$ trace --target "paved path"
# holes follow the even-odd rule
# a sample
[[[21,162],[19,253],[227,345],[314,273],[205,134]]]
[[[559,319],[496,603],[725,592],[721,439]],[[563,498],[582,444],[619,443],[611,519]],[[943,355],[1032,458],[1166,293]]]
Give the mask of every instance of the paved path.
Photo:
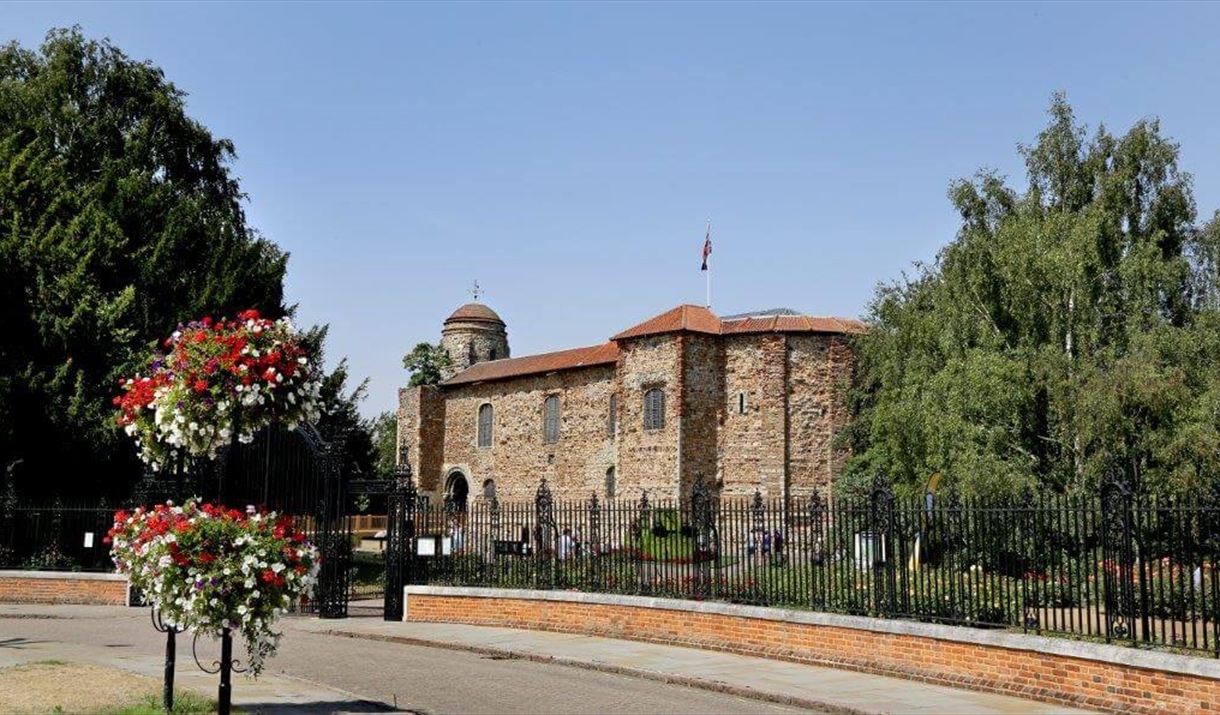
[[[383,712],[396,710],[423,713],[706,713],[796,713],[803,709],[623,675],[454,650],[319,634],[317,624],[376,622],[373,618],[335,621],[287,618],[280,652],[258,681],[235,677],[233,702],[249,712]],[[147,609],[77,606],[0,605],[0,666],[48,659],[93,662],[160,677],[165,637],[152,629]],[[190,639],[180,638],[177,683],[213,695],[218,677],[199,673],[190,655]]]
[[[452,624],[402,623],[362,618],[343,621],[302,621],[297,628],[352,637],[394,640],[402,643],[423,644],[610,670],[668,682],[688,684],[735,694],[767,698],[784,704],[827,710],[846,710],[879,713],[1075,713],[1086,712],[1008,696],[976,692],[876,675],[696,649],[578,635]]]

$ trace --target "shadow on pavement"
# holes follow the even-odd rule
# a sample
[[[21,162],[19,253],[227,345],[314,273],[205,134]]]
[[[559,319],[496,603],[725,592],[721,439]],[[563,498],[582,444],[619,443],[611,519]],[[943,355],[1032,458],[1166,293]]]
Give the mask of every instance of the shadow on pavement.
[[[243,713],[258,713],[264,715],[285,715],[292,713],[395,713],[412,712],[410,711],[398,710],[385,704],[366,700],[276,703],[241,702],[237,705]]]

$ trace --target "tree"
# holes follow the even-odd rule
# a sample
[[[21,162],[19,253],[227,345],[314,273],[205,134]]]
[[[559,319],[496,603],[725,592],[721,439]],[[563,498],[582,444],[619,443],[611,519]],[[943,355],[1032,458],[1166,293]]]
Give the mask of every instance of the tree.
[[[416,345],[403,359],[403,365],[411,374],[409,381],[409,386],[431,385],[438,384],[443,378],[444,371],[452,365],[451,357],[442,346],[424,342]]]
[[[207,314],[230,315],[252,307],[273,318],[285,313],[282,284],[288,256],[246,224],[241,188],[229,169],[235,149],[187,115],[183,95],[152,63],[134,61],[109,42],[88,40],[76,29],[52,30],[37,52],[12,43],[0,48],[0,463],[24,459],[26,474],[57,476],[27,485],[26,494],[40,485],[83,493],[108,488],[122,495],[137,469],[130,445],[115,428],[111,403],[120,376],[135,371],[153,341],[172,332],[178,323]]]
[[[1049,123],[1032,145],[1022,147],[1029,182],[1021,193],[991,171],[952,185],[949,195],[962,219],[959,233],[930,266],[917,266],[915,275],[881,287],[871,307],[872,331],[860,341],[859,383],[852,400],[856,419],[846,435],[855,455],[845,473],[844,486],[861,485],[877,469],[912,489],[937,471],[968,492],[994,495],[1033,486],[1065,491],[1089,490],[1105,467],[1119,463],[1148,489],[1190,488],[1220,468],[1220,384],[1213,360],[1220,346],[1218,221],[1197,230],[1190,176],[1178,168],[1179,147],[1161,135],[1157,120],[1140,121],[1119,138],[1100,127],[1090,139],[1061,94],[1052,99]]]
[[[397,421],[396,415],[392,412],[386,410],[372,420],[372,438],[376,455],[375,472],[380,478],[388,478],[393,475],[398,460]]]

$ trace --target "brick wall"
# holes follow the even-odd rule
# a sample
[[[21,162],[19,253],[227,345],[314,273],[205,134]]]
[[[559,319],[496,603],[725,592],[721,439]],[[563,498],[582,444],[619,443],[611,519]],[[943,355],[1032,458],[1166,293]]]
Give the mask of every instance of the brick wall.
[[[722,604],[700,604],[617,596],[546,593],[543,598],[455,595],[456,589],[433,589],[442,593],[416,593],[409,587],[406,621],[447,622],[586,634],[709,649],[842,668],[1027,697],[1055,703],[1133,713],[1202,713],[1220,710],[1220,667],[1212,660],[1014,634],[980,633],[969,629],[805,613],[806,621],[818,618],[834,623],[861,623],[861,627],[735,615],[734,609],[748,615],[768,610]],[[1186,664],[1182,667],[1143,667],[1140,662]],[[977,641],[984,640],[1019,642],[1022,647],[1009,647]],[[953,635],[938,638],[899,630],[904,629]],[[588,602],[599,597],[616,603]],[[867,623],[879,624],[880,630],[868,629]]]
[[[55,572],[0,571],[0,603],[82,604],[93,605],[128,605],[128,584],[124,577],[107,574],[79,574]]]

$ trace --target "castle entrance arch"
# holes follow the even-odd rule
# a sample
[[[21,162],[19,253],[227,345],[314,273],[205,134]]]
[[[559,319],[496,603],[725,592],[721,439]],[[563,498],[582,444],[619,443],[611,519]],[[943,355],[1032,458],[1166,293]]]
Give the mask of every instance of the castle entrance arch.
[[[469,492],[469,481],[465,475],[460,471],[455,471],[450,473],[446,481],[445,492],[445,505],[457,511],[465,511],[467,507]]]

